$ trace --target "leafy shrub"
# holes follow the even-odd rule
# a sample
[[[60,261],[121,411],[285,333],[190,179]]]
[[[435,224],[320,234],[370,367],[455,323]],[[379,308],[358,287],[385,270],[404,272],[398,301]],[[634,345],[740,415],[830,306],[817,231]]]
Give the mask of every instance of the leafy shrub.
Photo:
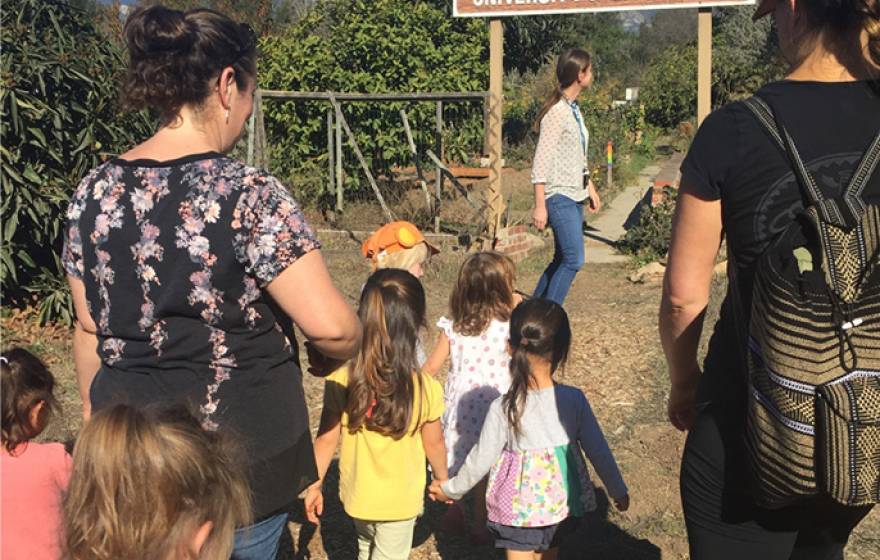
[[[660,127],[669,128],[677,126],[680,122],[694,119],[696,114],[697,80],[697,50],[694,44],[672,46],[661,53],[652,63],[645,74],[639,98],[644,102],[647,122]]]
[[[638,223],[627,231],[626,235],[618,242],[617,247],[622,253],[632,255],[639,262],[652,262],[663,258],[667,254],[671,240],[672,218],[674,213],[677,195],[677,190],[670,187],[665,187],[661,202],[655,206],[645,203],[641,206]]]
[[[484,21],[449,18],[443,10],[426,2],[401,2],[397,0],[328,0],[319,4],[304,18],[280,34],[262,38],[259,78],[262,88],[299,91],[386,92],[476,91],[487,89],[487,29]],[[410,157],[399,112],[405,107],[419,150],[434,149],[434,103],[344,103],[343,111],[371,168],[383,174],[396,165],[409,164]],[[317,167],[307,161],[326,156],[326,113],[331,104],[322,102],[268,100],[263,104],[272,171],[295,182],[303,167]],[[481,152],[483,139],[482,102],[444,104],[447,153],[457,158]],[[345,163],[349,179],[346,188],[359,188],[363,183],[357,162],[347,154]]]
[[[70,194],[82,177],[104,157],[147,136],[151,128],[150,119],[144,114],[121,116],[117,102],[117,79],[122,66],[122,50],[97,31],[85,13],[60,0],[9,0],[3,5],[0,104],[0,133],[2,137],[0,185],[3,194],[0,210],[3,226],[0,230],[0,279],[5,304],[27,292],[35,293],[40,301],[42,320],[59,319],[70,322],[72,309],[57,256],[60,252],[63,215]]]

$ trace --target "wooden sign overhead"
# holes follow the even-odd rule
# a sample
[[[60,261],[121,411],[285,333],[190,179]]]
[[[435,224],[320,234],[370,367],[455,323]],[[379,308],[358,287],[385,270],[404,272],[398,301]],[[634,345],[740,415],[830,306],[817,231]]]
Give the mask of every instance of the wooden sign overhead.
[[[570,13],[638,10],[649,10],[669,8],[701,8],[717,6],[726,6],[755,4],[755,0],[453,0],[453,15],[459,17],[490,17],[559,14]]]

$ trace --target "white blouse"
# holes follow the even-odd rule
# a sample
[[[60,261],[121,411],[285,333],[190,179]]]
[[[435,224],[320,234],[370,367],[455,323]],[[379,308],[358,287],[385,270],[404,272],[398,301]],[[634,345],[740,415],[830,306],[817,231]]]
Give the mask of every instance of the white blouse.
[[[531,180],[533,184],[541,183],[545,185],[545,199],[558,193],[580,202],[587,198],[588,192],[584,175],[588,174],[587,155],[589,136],[582,117],[578,119],[575,115],[576,110],[580,116],[580,110],[563,97],[545,114],[540,123],[540,133],[533,163]]]

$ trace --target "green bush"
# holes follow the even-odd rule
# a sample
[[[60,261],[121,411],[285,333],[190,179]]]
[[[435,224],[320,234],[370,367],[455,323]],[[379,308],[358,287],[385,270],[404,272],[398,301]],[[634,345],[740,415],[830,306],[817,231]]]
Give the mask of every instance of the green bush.
[[[645,203],[641,206],[638,223],[627,231],[624,237],[618,242],[617,247],[622,253],[632,255],[637,262],[651,262],[664,258],[668,251],[671,238],[672,222],[678,191],[670,187],[665,187],[661,202],[655,206]]]
[[[307,16],[280,34],[261,39],[260,87],[293,91],[386,92],[478,91],[487,89],[487,27],[483,20],[449,18],[442,10],[426,2],[401,2],[397,0],[328,0],[318,4]],[[411,163],[399,110],[405,107],[419,150],[434,149],[434,103],[344,103],[342,109],[372,170],[385,174],[393,167]],[[264,109],[271,170],[295,183],[305,169],[326,169],[326,113],[330,105],[326,102],[266,100]],[[482,102],[444,103],[447,156],[451,159],[463,159],[482,150]],[[347,188],[356,189],[365,184],[358,166],[346,149]],[[303,193],[306,200],[317,193]],[[314,182],[324,186],[327,180]]]
[[[646,118],[649,123],[665,128],[673,128],[683,121],[694,120],[696,113],[697,81],[697,50],[694,44],[672,46],[661,53],[651,64],[644,77],[640,97],[645,106]]]
[[[0,132],[2,136],[0,186],[2,190],[0,241],[0,280],[5,305],[28,292],[36,294],[40,303],[42,320],[57,319],[70,322],[72,310],[58,259],[65,211],[69,195],[87,171],[108,155],[147,136],[152,128],[149,118],[142,114],[121,116],[117,102],[118,75],[122,67],[122,54],[118,46],[99,33],[85,13],[59,0],[7,0],[2,9],[2,85],[0,93]]]

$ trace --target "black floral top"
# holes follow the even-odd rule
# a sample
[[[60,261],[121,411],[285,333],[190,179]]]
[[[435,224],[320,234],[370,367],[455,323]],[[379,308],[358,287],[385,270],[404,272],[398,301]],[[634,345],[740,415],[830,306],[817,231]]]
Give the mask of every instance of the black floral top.
[[[297,205],[283,185],[271,175],[219,154],[207,153],[165,162],[113,160],[91,171],[80,184],[70,202],[62,262],[68,274],[84,281],[89,310],[97,325],[98,351],[103,365],[90,389],[94,409],[121,401],[139,404],[184,400],[200,414],[205,429],[227,429],[239,436],[251,461],[257,515],[269,513],[293,500],[302,486],[315,478],[304,393],[290,322],[262,289],[303,254],[320,247]]]

